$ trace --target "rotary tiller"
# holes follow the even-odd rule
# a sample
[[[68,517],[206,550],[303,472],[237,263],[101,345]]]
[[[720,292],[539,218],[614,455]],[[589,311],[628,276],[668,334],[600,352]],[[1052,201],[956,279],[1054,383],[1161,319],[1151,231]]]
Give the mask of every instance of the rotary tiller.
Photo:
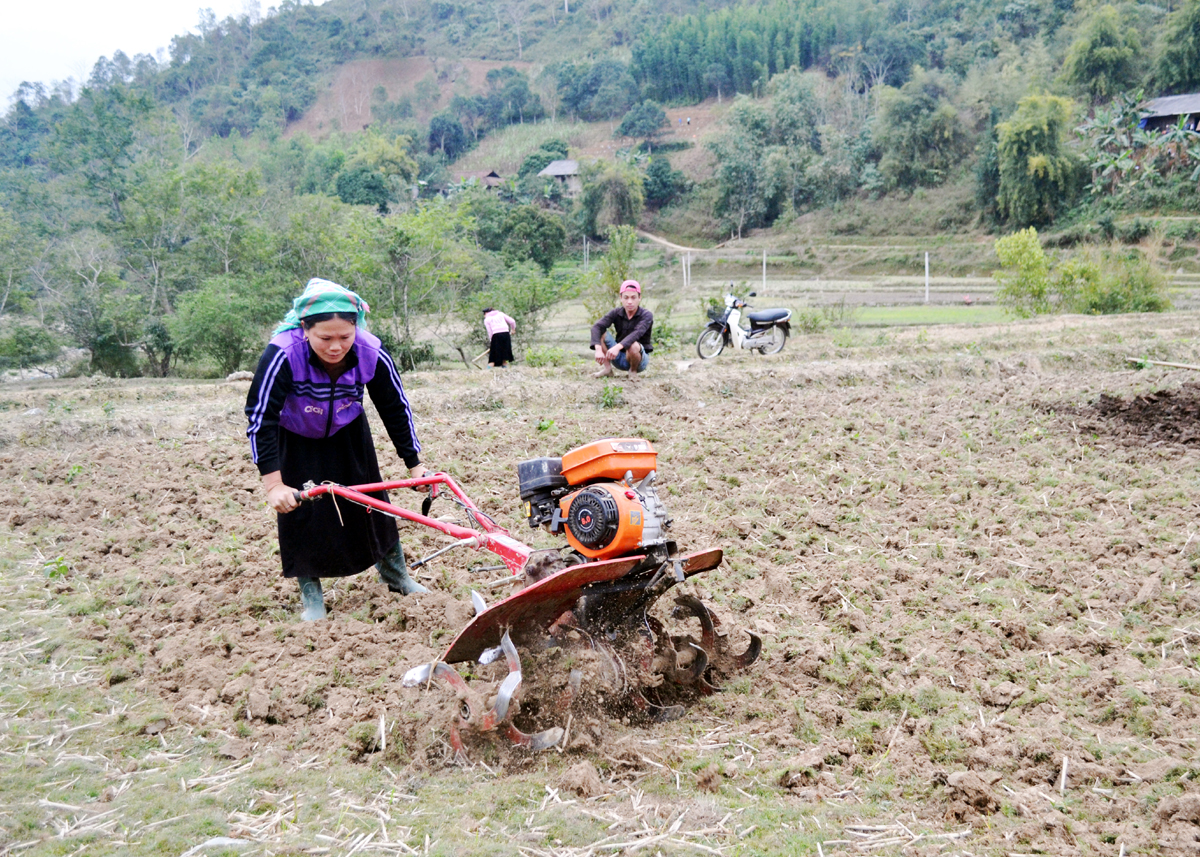
[[[447,474],[348,487],[332,484],[305,487],[300,499],[341,498],[397,518],[428,526],[456,539],[454,543],[412,564],[415,568],[456,547],[484,548],[498,555],[522,589],[489,606],[478,592],[470,593],[477,613],[437,661],[410,669],[402,681],[407,686],[426,684],[437,676],[454,690],[458,703],[449,734],[456,753],[464,753],[463,733],[503,730],[516,744],[543,750],[560,742],[565,732],[558,725],[528,734],[512,723],[522,679],[518,644],[534,653],[567,649],[587,654],[605,685],[605,697],[652,719],[674,719],[685,711],[675,700],[719,690],[717,677],[751,665],[759,655],[762,641],[753,633],[744,652],[733,653],[717,619],[694,595],[678,595],[668,619],[696,620],[699,634],[671,634],[650,609],[662,595],[691,576],[718,567],[723,557],[719,548],[681,555],[667,534],[671,521],[655,489],[657,456],[649,441],[630,437],[598,440],[555,458],[538,458],[518,463],[519,490],[528,524],[565,537],[568,547],[537,551],[514,538],[475,505]],[[504,657],[509,671],[490,701],[474,691],[451,664],[473,661],[485,664]],[[428,487],[420,514],[368,496],[368,492]],[[431,503],[446,491],[475,526],[467,527],[429,517]],[[575,668],[552,707],[561,715],[580,692],[583,673]]]

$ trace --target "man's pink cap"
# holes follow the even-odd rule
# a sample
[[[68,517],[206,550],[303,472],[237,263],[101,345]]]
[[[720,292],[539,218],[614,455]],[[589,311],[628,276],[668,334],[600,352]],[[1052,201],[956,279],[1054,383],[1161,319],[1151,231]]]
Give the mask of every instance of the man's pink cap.
[[[619,290],[621,294],[628,292],[641,293],[641,288],[639,283],[634,280],[626,280],[621,285]]]

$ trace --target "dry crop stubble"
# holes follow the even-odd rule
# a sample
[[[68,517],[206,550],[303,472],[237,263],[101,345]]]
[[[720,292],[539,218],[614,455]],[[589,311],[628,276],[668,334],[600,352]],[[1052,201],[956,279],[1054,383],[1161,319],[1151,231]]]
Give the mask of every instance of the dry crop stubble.
[[[736,854],[894,849],[898,853],[1112,852],[1186,853],[1194,836],[1200,601],[1194,586],[1198,392],[1187,373],[1125,370],[1119,355],[1153,346],[1168,359],[1194,363],[1197,317],[1074,320],[993,330],[935,329],[875,345],[816,337],[769,360],[741,354],[623,386],[624,404],[602,409],[586,369],[512,369],[504,373],[426,372],[407,378],[429,464],[450,471],[487,513],[537,548],[554,542],[526,528],[517,508],[514,463],[608,435],[651,435],[675,537],[684,548],[724,547],[726,563],[691,584],[735,637],[745,628],[764,636],[763,660],[673,725],[575,713],[565,751],[529,757],[483,741],[471,747],[473,767],[456,769],[444,739],[451,694],[399,686],[405,669],[435,656],[472,614],[466,591],[497,578],[485,554],[451,553],[422,573],[433,594],[397,599],[369,574],[329,585],[332,622],[300,625],[294,588],[278,577],[273,528],[244,448],[240,410],[245,385],[57,382],[1,389],[0,470],[11,489],[0,500],[7,538],[1,699],[6,794],[25,795],[0,814],[0,841],[28,852],[181,853],[211,837],[243,838],[255,854],[310,846],[392,853],[603,853],[595,847]],[[404,528],[410,559],[445,546],[438,535]],[[564,773],[582,762],[596,770],[586,789]],[[401,472],[393,452],[380,445],[385,472]]]

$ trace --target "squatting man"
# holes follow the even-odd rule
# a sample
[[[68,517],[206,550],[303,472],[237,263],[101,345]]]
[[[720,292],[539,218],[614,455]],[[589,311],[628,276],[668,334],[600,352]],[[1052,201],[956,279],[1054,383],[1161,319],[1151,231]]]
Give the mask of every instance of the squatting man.
[[[594,377],[613,376],[613,368],[629,371],[630,379],[647,369],[649,362],[649,355],[653,348],[651,343],[653,322],[653,317],[650,311],[640,306],[641,294],[640,284],[634,280],[626,280],[621,284],[620,293],[621,305],[608,312],[592,326],[590,340],[599,368]],[[610,326],[615,330],[615,336],[607,331]]]

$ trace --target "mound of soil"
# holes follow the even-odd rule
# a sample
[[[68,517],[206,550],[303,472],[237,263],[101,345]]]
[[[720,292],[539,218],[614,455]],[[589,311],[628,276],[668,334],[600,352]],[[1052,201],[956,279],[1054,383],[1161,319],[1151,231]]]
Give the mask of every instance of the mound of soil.
[[[1176,443],[1194,445],[1200,442],[1200,382],[1185,382],[1178,390],[1167,389],[1134,396],[1127,399],[1102,393],[1092,410],[1097,418],[1106,422],[1111,432],[1129,442],[1146,444],[1163,443]]]

